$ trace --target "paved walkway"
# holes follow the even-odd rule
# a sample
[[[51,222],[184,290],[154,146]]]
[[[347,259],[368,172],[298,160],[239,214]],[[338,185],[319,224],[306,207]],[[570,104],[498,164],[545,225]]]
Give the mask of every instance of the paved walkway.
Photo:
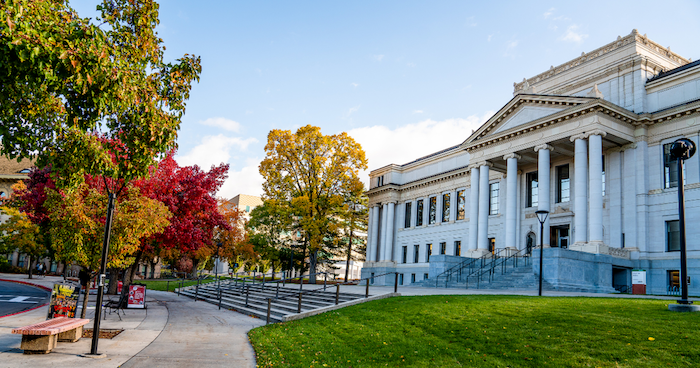
[[[247,336],[248,330],[263,325],[265,321],[226,310],[218,310],[217,306],[204,302],[195,302],[191,299],[171,292],[147,291],[148,310],[127,310],[121,321],[115,314],[108,315],[101,327],[107,329],[123,329],[124,331],[113,339],[100,339],[98,352],[106,354],[106,358],[98,360],[83,358],[78,355],[90,352],[91,339],[83,339],[75,343],[59,343],[52,353],[47,355],[24,355],[20,349],[21,336],[12,334],[10,329],[44,321],[48,310],[47,306],[12,316],[0,318],[0,368],[28,366],[71,368],[88,367],[219,367],[223,366],[242,367],[255,367],[255,356]],[[537,295],[537,290],[497,290],[455,289],[415,287],[399,287],[398,292],[406,296],[414,295],[479,294]],[[567,296],[678,299],[677,297],[584,293],[545,291],[544,296]],[[59,277],[50,277],[28,280],[26,275],[16,275],[0,274],[0,279],[13,279],[52,287],[53,283],[62,281]],[[370,295],[393,293],[393,286],[370,286]],[[340,291],[365,294],[365,286],[343,286]],[[87,317],[92,318],[94,311],[94,295],[87,310]],[[287,285],[296,289],[295,285]]]

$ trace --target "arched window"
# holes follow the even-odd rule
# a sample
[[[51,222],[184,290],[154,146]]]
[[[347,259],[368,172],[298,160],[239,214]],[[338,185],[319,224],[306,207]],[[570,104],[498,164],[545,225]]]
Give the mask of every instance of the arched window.
[[[534,232],[530,232],[527,234],[526,241],[526,252],[527,254],[531,254],[533,249],[536,245],[535,246],[536,240],[536,236]]]

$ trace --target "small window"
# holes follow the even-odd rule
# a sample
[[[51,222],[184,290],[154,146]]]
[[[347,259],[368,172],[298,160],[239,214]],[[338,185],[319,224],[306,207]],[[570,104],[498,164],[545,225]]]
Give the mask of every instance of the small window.
[[[446,253],[446,242],[441,242],[440,245],[440,253],[441,255],[445,255]]]
[[[417,201],[416,226],[422,226],[423,224],[424,201],[423,199],[422,199]]]
[[[375,273],[371,273],[371,277],[370,281],[371,280],[370,284],[374,284],[374,279]]]
[[[464,220],[465,218],[465,190],[461,190],[457,192],[458,201],[457,206],[457,214],[456,219],[459,220]]]
[[[402,261],[403,264],[407,263],[407,250],[408,252],[407,246],[403,246]]]
[[[679,293],[680,287],[680,275],[679,270],[669,270],[667,271],[668,279],[668,291],[667,293],[671,295],[675,295]]]
[[[435,224],[436,222],[436,197],[431,197],[429,200],[429,224]]]
[[[566,202],[570,202],[570,187],[569,164],[556,167],[557,182],[557,186],[556,199],[557,203]]]
[[[250,211],[250,206],[246,206],[245,211],[245,212],[249,213]]]
[[[415,245],[414,246],[414,263],[419,263],[419,245],[417,244]]]
[[[410,228],[411,224],[411,209],[412,203],[410,202],[406,202],[405,205],[405,217],[404,215],[405,221],[405,225],[404,223],[405,228]]]
[[[411,283],[415,283],[416,281],[416,275],[417,274],[413,273],[411,275]]]
[[[680,231],[679,220],[674,220],[672,221],[666,221],[666,237],[667,251],[669,252],[676,251],[680,251],[680,235],[681,237]]]
[[[496,246],[495,242],[495,238],[488,238],[488,244],[489,248],[488,251],[492,253],[496,252],[495,251]]]
[[[494,215],[498,214],[498,205],[499,187],[499,183],[498,182],[490,184],[489,189],[490,187],[490,194],[489,213],[490,215]]]
[[[526,207],[538,207],[538,172],[532,172],[526,174],[527,188],[527,200]]]
[[[442,217],[441,221],[444,222],[449,222],[450,218],[450,204],[451,196],[448,192],[447,194],[443,194],[442,199]]]
[[[424,273],[424,280],[427,280],[428,278],[428,273]]]
[[[457,256],[461,256],[461,241],[455,241],[454,244],[455,248],[455,252],[454,255]]]
[[[428,243],[426,246],[426,262],[430,261],[429,260],[429,258],[432,254],[432,243]]]
[[[404,274],[399,274],[399,285],[404,285]]]
[[[602,196],[605,196],[606,194],[606,180],[605,161],[605,157],[603,154],[602,161]]]

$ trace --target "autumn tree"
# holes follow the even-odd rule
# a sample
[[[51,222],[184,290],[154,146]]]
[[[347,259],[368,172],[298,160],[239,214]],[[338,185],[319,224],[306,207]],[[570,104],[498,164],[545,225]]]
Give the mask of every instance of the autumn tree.
[[[34,265],[38,260],[46,256],[48,252],[43,239],[44,237],[40,230],[39,226],[31,222],[25,213],[13,207],[3,206],[0,209],[8,218],[5,222],[0,223],[0,253],[9,253],[16,249],[22,254],[30,256],[29,269],[29,277],[31,280]]]
[[[366,238],[355,233],[367,234],[368,216],[368,199],[364,192],[364,185],[358,181],[351,188],[346,194],[345,203],[346,209],[342,215],[344,239],[347,243],[346,252],[346,266],[344,279],[347,283],[349,277],[350,261],[354,259],[353,252],[360,254],[365,253],[365,248]]]
[[[227,201],[221,199],[219,202],[218,212],[222,215],[225,223],[229,225],[229,228],[217,226],[214,231],[214,242],[217,247],[221,245],[217,250],[220,258],[228,260],[230,264],[254,261],[258,257],[252,245],[249,241],[245,228],[246,222],[242,212]]]
[[[316,272],[317,256],[329,242],[329,238],[339,233],[337,217],[344,211],[345,194],[353,188],[359,180],[359,170],[366,169],[367,160],[361,146],[345,133],[326,136],[322,134],[320,128],[308,125],[300,128],[294,133],[287,130],[272,130],[268,135],[268,140],[265,147],[266,157],[261,163],[259,170],[265,180],[263,188],[266,199],[273,199],[276,206],[280,206],[297,219],[304,244],[309,250],[311,275]]]

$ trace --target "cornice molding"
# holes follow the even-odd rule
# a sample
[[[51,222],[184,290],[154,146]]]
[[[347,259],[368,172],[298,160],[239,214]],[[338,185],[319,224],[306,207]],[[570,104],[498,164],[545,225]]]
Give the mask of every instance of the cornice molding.
[[[592,51],[587,53],[582,53],[580,57],[571,60],[556,67],[552,66],[548,71],[539,74],[529,79],[524,78],[522,82],[518,83],[514,83],[514,93],[528,88],[533,85],[568,71],[582,64],[596,59],[635,42],[645,46],[648,50],[681,66],[690,62],[676,53],[671,52],[670,48],[665,48],[659,44],[648,39],[645,35],[640,35],[635,28],[630,34],[624,37],[618,36],[617,40]],[[576,88],[579,85],[584,85],[586,80],[572,87]],[[566,88],[569,90],[574,88]]]

